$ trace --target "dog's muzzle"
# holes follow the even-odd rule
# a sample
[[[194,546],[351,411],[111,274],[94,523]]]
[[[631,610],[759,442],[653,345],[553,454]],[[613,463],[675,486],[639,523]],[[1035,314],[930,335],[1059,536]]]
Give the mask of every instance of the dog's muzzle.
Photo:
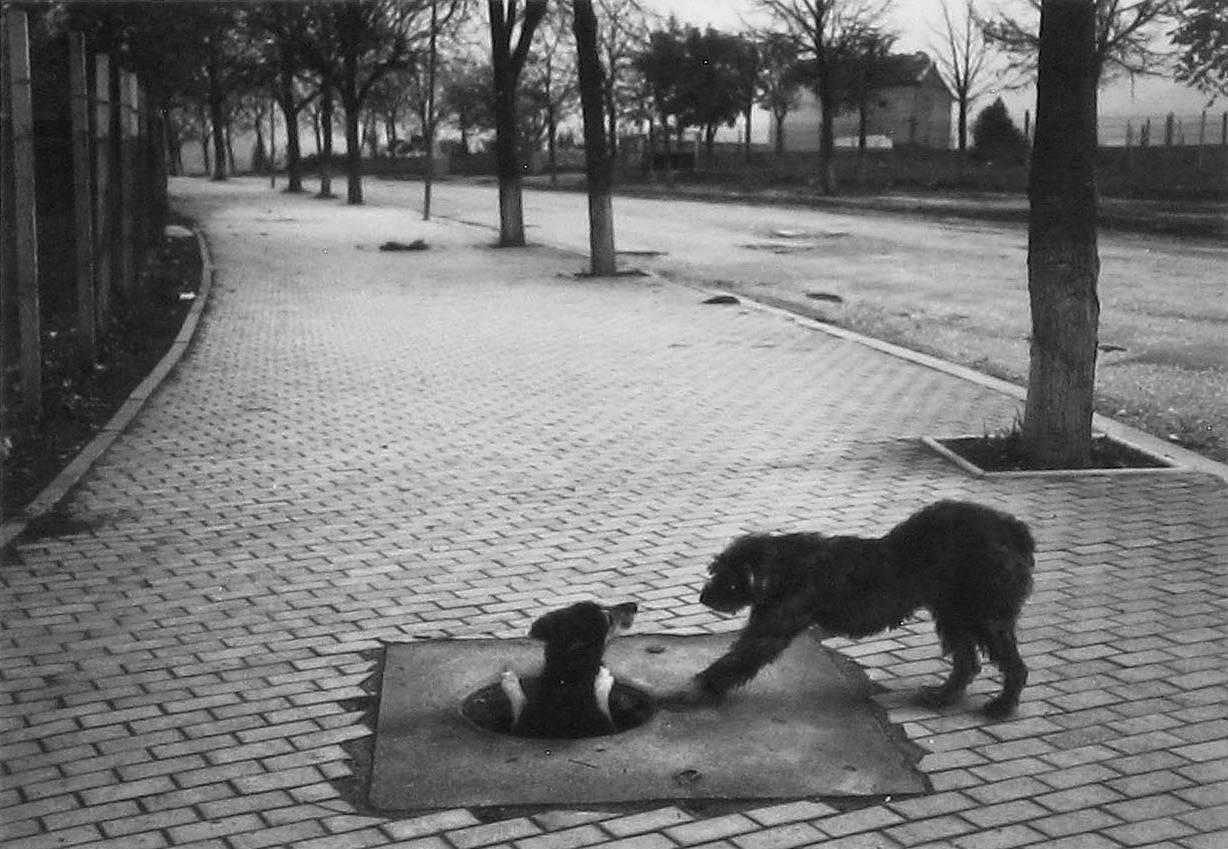
[[[706,588],[701,591],[699,600],[701,604],[718,613],[725,614],[733,614],[738,612],[744,604],[737,602],[732,602],[713,597],[713,593],[709,592]]]

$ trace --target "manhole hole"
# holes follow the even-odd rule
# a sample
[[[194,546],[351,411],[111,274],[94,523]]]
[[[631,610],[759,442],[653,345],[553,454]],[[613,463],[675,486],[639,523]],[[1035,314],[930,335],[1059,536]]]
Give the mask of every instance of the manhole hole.
[[[511,708],[499,683],[492,683],[476,691],[463,701],[461,711],[463,716],[477,727],[498,733],[512,736],[550,738],[546,735],[536,735],[532,733],[519,733],[511,728]],[[653,714],[654,706],[652,698],[641,689],[616,680],[610,693],[609,708],[614,734],[622,733],[644,724]],[[526,694],[532,700],[537,689],[539,679],[532,676],[520,679]],[[575,738],[591,736],[610,736],[598,734],[586,735],[576,734]]]

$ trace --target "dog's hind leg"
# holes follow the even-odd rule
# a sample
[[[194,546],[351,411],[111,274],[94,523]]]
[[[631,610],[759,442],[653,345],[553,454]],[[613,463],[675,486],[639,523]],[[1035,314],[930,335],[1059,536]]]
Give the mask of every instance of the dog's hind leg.
[[[952,704],[962,696],[968,685],[980,670],[975,640],[968,634],[944,635],[944,641],[950,646],[953,662],[953,668],[946,681],[938,687],[925,687],[922,692],[922,698],[925,703],[933,707],[943,707]]]
[[[1013,713],[1019,702],[1020,695],[1028,676],[1027,668],[1019,653],[1014,629],[1015,621],[1001,621],[991,623],[986,647],[990,658],[1003,673],[1003,688],[1000,694],[985,706],[984,711],[987,716],[997,719],[1003,718]]]

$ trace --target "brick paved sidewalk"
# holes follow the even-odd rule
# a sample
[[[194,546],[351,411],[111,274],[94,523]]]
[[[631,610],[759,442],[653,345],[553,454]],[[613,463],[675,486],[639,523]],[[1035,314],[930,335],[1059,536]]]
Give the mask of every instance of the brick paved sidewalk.
[[[206,228],[220,274],[198,338],[173,377],[67,502],[63,535],[22,541],[3,564],[0,833],[6,847],[419,847],[429,849],[719,846],[752,849],[791,847],[1228,846],[1228,500],[1222,479],[1195,473],[1068,479],[971,480],[919,446],[918,435],[976,432],[1010,423],[1018,402],[987,389],[750,308],[702,305],[698,292],[649,279],[575,280],[581,260],[540,249],[493,251],[489,234],[377,206],[353,209],[236,183],[177,182],[176,192]],[[370,734],[362,719],[371,650],[387,639],[520,635],[540,609],[585,596],[639,600],[644,630],[726,631],[739,623],[710,616],[695,600],[706,558],[733,534],[751,528],[877,533],[925,502],[963,496],[1012,510],[1033,524],[1040,548],[1036,591],[1020,627],[1032,677],[1017,719],[990,725],[972,710],[996,684],[979,680],[966,704],[939,714],[910,705],[909,694],[942,673],[932,629],[920,622],[876,640],[830,643],[859,659],[886,689],[879,699],[929,755],[922,761],[935,793],[841,812],[819,802],[788,802],[703,818],[672,805],[639,812],[561,811],[493,820],[462,810],[391,819],[358,812],[342,792],[352,767],[345,746]],[[425,236],[428,253],[379,254],[379,242]]]

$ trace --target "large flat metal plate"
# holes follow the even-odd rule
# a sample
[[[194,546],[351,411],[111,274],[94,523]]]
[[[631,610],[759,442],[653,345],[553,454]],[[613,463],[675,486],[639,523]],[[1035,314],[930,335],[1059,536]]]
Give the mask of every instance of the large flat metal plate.
[[[618,735],[580,740],[550,741],[510,737],[475,727],[460,715],[464,697],[492,682],[507,665],[528,676],[540,668],[541,644],[527,639],[430,641],[388,645],[377,729],[370,800],[377,809],[394,810],[526,805],[570,806],[686,799],[737,800],[914,794],[927,792],[926,782],[913,766],[920,753],[871,705],[866,679],[812,638],[803,636],[748,686],[729,695],[720,705],[679,712],[659,710],[646,724]],[[732,636],[633,635],[619,638],[608,647],[605,661],[617,678],[657,696],[675,690],[727,648]]]

